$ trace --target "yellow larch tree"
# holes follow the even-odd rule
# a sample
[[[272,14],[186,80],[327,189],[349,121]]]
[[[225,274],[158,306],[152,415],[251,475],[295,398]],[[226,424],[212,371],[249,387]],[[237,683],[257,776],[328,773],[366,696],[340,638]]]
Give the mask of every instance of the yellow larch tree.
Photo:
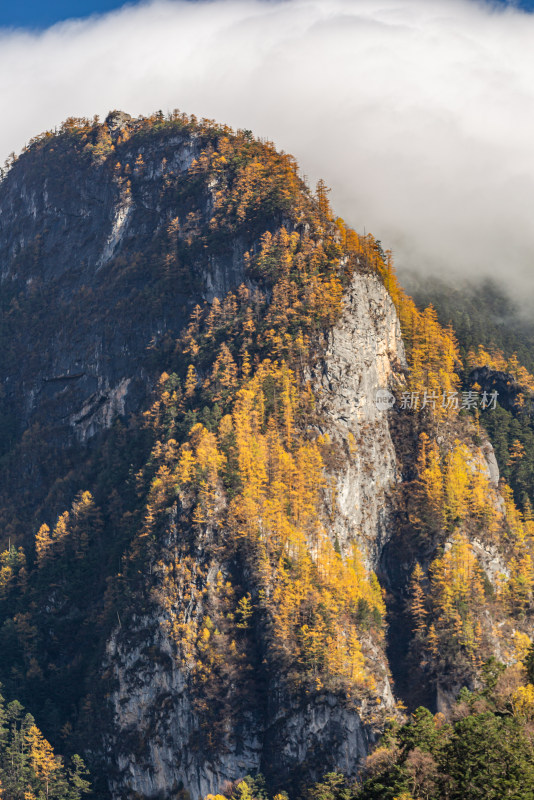
[[[37,726],[32,725],[29,729],[26,735],[26,740],[29,750],[30,763],[37,780],[44,785],[45,797],[49,797],[50,782],[54,775],[60,768],[60,763],[48,741],[44,738]]]
[[[38,564],[42,564],[44,561],[49,551],[52,544],[52,538],[49,526],[44,522],[40,527],[35,537],[35,547]]]

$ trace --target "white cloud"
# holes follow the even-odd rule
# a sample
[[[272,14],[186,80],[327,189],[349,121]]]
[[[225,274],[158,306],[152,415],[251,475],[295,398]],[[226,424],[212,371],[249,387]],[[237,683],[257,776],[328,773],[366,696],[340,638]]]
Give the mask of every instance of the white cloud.
[[[105,115],[109,109],[120,108],[134,115],[177,108],[255,131],[295,155],[312,181],[322,176],[332,188],[333,205],[355,229],[371,231],[394,249],[399,264],[472,275],[491,274],[534,288],[534,58],[534,17],[510,8],[504,11],[470,0],[218,0],[193,3],[180,0],[158,0],[86,20],[62,23],[44,32],[0,31],[0,154],[19,150],[30,137],[70,116]]]

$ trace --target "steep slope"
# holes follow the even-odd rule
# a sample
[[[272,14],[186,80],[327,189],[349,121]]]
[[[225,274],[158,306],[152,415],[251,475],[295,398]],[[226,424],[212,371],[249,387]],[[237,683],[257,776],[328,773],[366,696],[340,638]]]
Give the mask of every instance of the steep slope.
[[[108,646],[107,665],[115,677],[113,733],[107,742],[120,770],[114,784],[118,797],[131,790],[148,797],[181,785],[194,797],[205,795],[246,774],[262,771],[272,786],[289,786],[298,773],[318,777],[328,766],[354,776],[378,730],[384,713],[392,713],[394,707],[381,639],[373,642],[360,622],[362,642],[373,684],[359,676],[361,656],[339,652],[340,663],[325,664],[325,648],[334,644],[323,640],[327,630],[315,629],[315,640],[301,644],[300,659],[274,657],[266,625],[281,626],[275,615],[282,613],[261,598],[256,565],[236,537],[222,509],[225,501],[217,494],[211,525],[200,525],[190,552],[214,559],[204,566],[203,592],[194,593],[182,583],[168,600],[169,585],[159,595],[153,612],[115,630]],[[324,496],[315,500],[331,541],[320,543],[307,518],[307,546],[318,550],[321,556],[341,561],[331,546],[332,542],[350,565],[355,543],[373,567],[391,528],[388,511],[397,478],[396,462],[385,413],[376,407],[376,392],[396,382],[404,357],[396,311],[381,282],[374,274],[355,274],[347,289],[340,318],[331,331],[311,383],[318,408],[308,435],[321,437],[324,450]],[[216,651],[210,666],[222,655],[233,662],[228,676],[212,669],[208,679],[222,683],[209,697],[219,713],[213,714],[191,701],[190,664],[180,664],[179,654],[184,630],[176,642],[176,631],[184,618],[208,621],[207,610],[211,619],[200,633]],[[234,596],[249,589],[251,619],[258,618],[244,669],[232,657],[232,644],[242,643],[247,626]],[[176,557],[180,550],[179,503],[165,527],[165,547],[160,567],[168,574],[168,563],[182,564],[187,556]],[[318,579],[304,574],[299,616],[310,624],[318,610],[310,596]],[[272,537],[287,535],[286,548],[296,547],[264,503],[257,509]],[[335,585],[335,580],[363,581],[363,563],[358,575],[329,575],[334,592],[362,590],[356,585]],[[290,504],[313,501],[305,476]],[[364,696],[347,703],[350,684],[363,684]],[[184,590],[191,594],[183,619],[175,606]],[[235,629],[221,615],[221,604],[240,620]],[[239,590],[229,582],[249,560]],[[219,536],[237,552],[228,551],[215,539],[214,523],[221,526]],[[284,582],[281,603],[290,602],[291,586]],[[287,491],[286,476],[279,478],[276,491]],[[288,687],[284,669],[298,670]],[[299,672],[304,672],[307,690],[298,689]],[[299,581],[298,570],[289,570],[288,579]],[[220,741],[213,754],[209,746],[218,734]],[[272,574],[273,592],[279,591],[276,574]],[[131,743],[139,740],[145,744],[139,752]],[[296,524],[294,512],[286,522]],[[256,660],[254,673],[246,674]]]
[[[446,710],[462,685],[478,687],[483,661],[493,654],[512,664],[527,648],[534,582],[532,518],[516,508],[510,491],[499,483],[493,451],[460,391],[461,362],[453,331],[440,325],[432,308],[418,310],[397,284],[390,255],[370,236],[360,237],[332,214],[322,182],[312,194],[301,180],[294,160],[249,135],[179,114],[134,120],[116,111],[103,123],[74,120],[35,140],[0,183],[0,248],[2,272],[2,447],[0,504],[5,542],[0,575],[0,676],[8,694],[22,698],[53,745],[86,754],[101,798],[190,796],[195,799],[260,770],[271,789],[295,792],[330,769],[354,777],[386,724],[399,716],[390,683],[410,706],[421,698]]]

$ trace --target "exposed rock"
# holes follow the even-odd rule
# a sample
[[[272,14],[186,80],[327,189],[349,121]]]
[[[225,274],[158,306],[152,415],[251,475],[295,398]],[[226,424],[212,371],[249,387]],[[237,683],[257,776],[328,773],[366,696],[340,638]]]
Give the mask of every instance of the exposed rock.
[[[91,396],[79,412],[71,416],[69,420],[70,424],[75,430],[77,436],[81,441],[85,441],[99,431],[110,427],[116,417],[124,415],[126,399],[131,378],[124,378],[113,389],[109,389],[104,392],[100,391]]]
[[[498,488],[500,476],[498,464],[493,447],[490,442],[486,440],[482,445],[482,450],[487,465],[488,475],[490,481],[494,488]]]
[[[119,110],[114,110],[108,114],[105,121],[109,129],[111,134],[118,132],[128,125],[128,123],[132,121],[131,115]]]
[[[470,540],[472,548],[482,568],[494,587],[498,586],[499,578],[505,577],[510,578],[510,571],[503,556],[495,546],[476,538]]]
[[[149,285],[162,277],[168,223],[198,205],[198,226],[208,224],[212,211],[212,194],[205,186],[195,187],[197,194],[178,203],[169,188],[185,174],[202,148],[195,134],[180,133],[137,143],[116,141],[116,135],[127,125],[135,129],[135,120],[120,110],[109,113],[105,124],[113,132],[114,145],[100,157],[91,159],[91,150],[76,151],[67,137],[59,138],[50,151],[30,150],[22,155],[0,186],[0,249],[1,283],[7,308],[12,297],[16,310],[9,318],[18,330],[13,352],[0,354],[0,369],[5,386],[0,401],[12,411],[20,435],[32,423],[46,424],[58,444],[68,448],[75,438],[89,439],[109,424],[109,413],[92,414],[92,424],[78,424],[96,404],[104,404],[112,387],[122,386],[121,402],[113,406],[116,413],[137,412],[151,387],[154,376],[145,367],[149,346],[156,345],[164,334],[177,336],[195,303],[224,294],[239,285],[244,276],[244,253],[253,243],[238,237],[219,246],[216,252],[199,258],[192,282],[179,275],[169,278],[159,298],[147,294]],[[36,297],[47,314],[32,312]],[[144,160],[143,168],[134,167],[139,154]]]
[[[128,223],[133,207],[131,195],[127,194],[122,201],[117,204],[111,230],[104,246],[102,254],[97,265],[98,270],[111,259],[117,250],[126,232]]]
[[[486,365],[472,370],[468,377],[468,381],[469,385],[478,384],[488,395],[497,391],[499,404],[508,411],[515,412],[518,410],[516,404],[518,396],[522,391],[522,387],[511,374],[492,369]]]
[[[330,494],[325,499],[333,518],[332,533],[344,553],[348,554],[352,542],[359,543],[373,570],[377,567],[382,549],[388,537],[389,517],[392,495],[398,480],[397,460],[389,429],[388,414],[377,400],[377,392],[393,388],[404,380],[403,369],[406,364],[398,317],[394,306],[384,286],[376,275],[356,274],[351,287],[345,297],[345,309],[342,319],[331,332],[325,357],[314,375],[318,405],[322,417],[327,421],[325,432],[342,447],[343,456],[333,475],[337,484],[333,508]]]
[[[145,617],[134,620],[135,627],[123,638],[119,627],[107,645],[107,667],[111,667],[117,685],[110,698],[114,713],[113,730],[109,732],[107,744],[115,765],[110,786],[113,797],[119,799],[134,793],[147,798],[165,796],[182,786],[189,792],[193,800],[203,797],[237,778],[259,770],[261,758],[261,744],[255,734],[253,720],[249,730],[244,732],[232,750],[210,757],[199,751],[195,744],[200,724],[191,702],[187,681],[178,664],[172,643],[165,635],[159,618]]]

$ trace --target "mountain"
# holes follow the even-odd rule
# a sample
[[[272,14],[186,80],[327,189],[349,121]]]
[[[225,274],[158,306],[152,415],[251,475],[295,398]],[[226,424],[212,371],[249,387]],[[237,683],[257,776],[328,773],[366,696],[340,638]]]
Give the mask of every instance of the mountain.
[[[286,791],[296,798],[327,773],[341,773],[349,783],[377,763],[381,737],[420,704],[450,716],[467,690],[476,698],[493,657],[509,680],[498,707],[514,710],[530,685],[527,669],[534,575],[532,560],[534,521],[522,469],[526,448],[520,439],[498,445],[496,418],[504,413],[527,429],[532,376],[510,353],[460,348],[453,330],[431,307],[418,306],[399,286],[390,255],[371,235],[360,236],[332,213],[323,181],[313,193],[300,178],[296,160],[250,134],[178,113],[136,119],[115,110],[103,122],[73,119],[33,140],[7,171],[0,185],[1,344],[0,491],[2,546],[0,577],[0,676],[7,700],[20,699],[52,746],[67,758],[79,752],[90,769],[95,798],[198,798],[235,789],[241,799]],[[496,373],[512,390],[508,409],[497,404]],[[36,765],[31,790],[44,792],[43,773]],[[512,487],[501,481],[492,439],[505,470]],[[11,776],[15,798],[23,779]],[[59,782],[50,796],[67,797]],[[329,793],[346,791],[330,779]]]

